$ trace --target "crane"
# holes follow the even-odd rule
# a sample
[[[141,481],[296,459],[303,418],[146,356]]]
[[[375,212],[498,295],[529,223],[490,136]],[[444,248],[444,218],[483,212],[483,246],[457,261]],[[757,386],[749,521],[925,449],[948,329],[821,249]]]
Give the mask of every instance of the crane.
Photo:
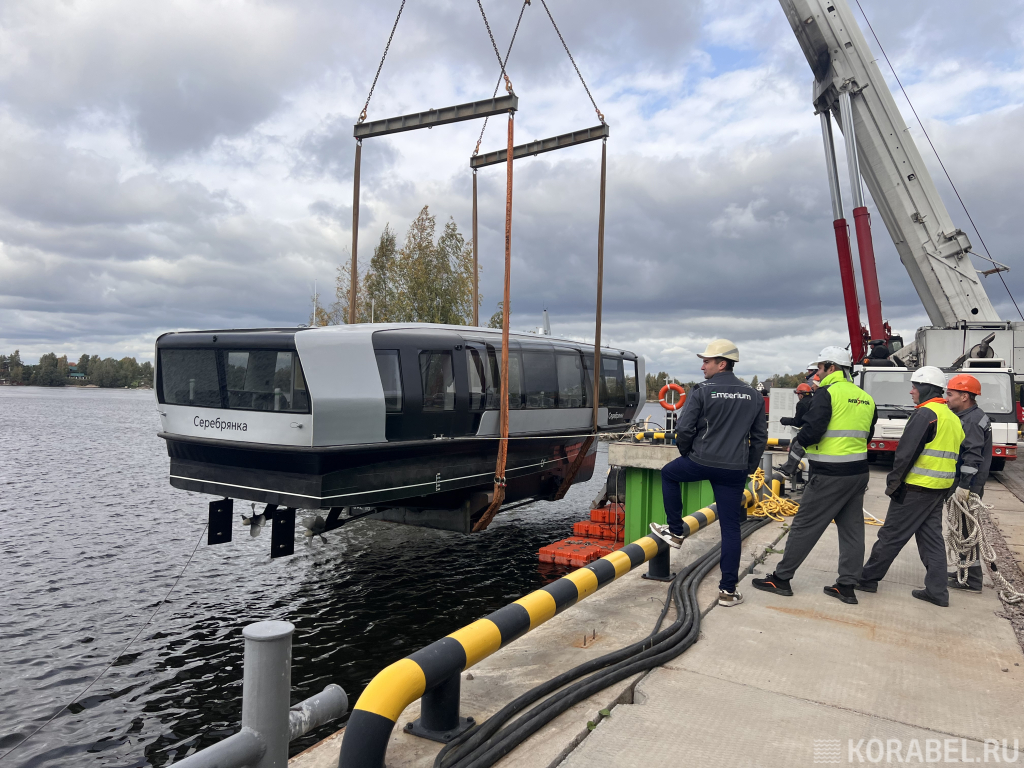
[[[875,396],[880,416],[868,454],[895,450],[907,416],[910,368],[925,365],[967,370],[982,381],[981,406],[993,423],[993,471],[1016,458],[1019,410],[1014,414],[1014,381],[1024,382],[1024,324],[1002,320],[986,293],[971,254],[994,262],[988,274],[1009,268],[973,251],[968,235],[955,226],[846,0],[779,0],[813,73],[812,103],[820,119],[833,212],[835,234],[853,359],[866,364],[860,372],[861,385]],[[865,183],[932,324],[916,330],[914,342],[905,347],[883,319],[870,222],[863,189]],[[843,132],[859,258],[869,327],[861,327],[859,302],[833,138],[833,118]],[[885,354],[863,357],[868,340]],[[875,362],[891,367],[870,367]]]
[[[859,256],[871,339],[891,341],[892,335],[883,319],[872,243],[870,221],[862,190],[865,183],[933,326],[919,329],[914,343],[899,351],[890,343],[889,353],[896,352],[900,362],[923,365],[927,354],[930,364],[945,366],[995,331],[992,347],[1010,364],[1018,347],[1024,364],[1024,324],[1002,321],[985,291],[972,260],[972,246],[967,234],[955,226],[846,0],[779,0],[813,73],[812,102],[821,122],[853,358],[861,359],[865,335],[860,326],[859,306],[833,142],[832,119],[836,121],[844,135]],[[949,331],[944,339],[935,331]],[[1008,269],[996,262],[998,271]]]

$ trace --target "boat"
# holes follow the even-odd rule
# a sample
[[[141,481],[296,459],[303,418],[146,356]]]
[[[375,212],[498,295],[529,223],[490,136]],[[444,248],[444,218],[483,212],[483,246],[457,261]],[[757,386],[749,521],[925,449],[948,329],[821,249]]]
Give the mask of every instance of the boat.
[[[156,341],[155,387],[173,488],[293,509],[371,508],[390,520],[467,531],[492,501],[499,434],[501,331],[487,328],[411,323],[164,333]],[[585,443],[589,452],[571,481],[582,482],[592,478],[597,441],[585,442],[593,432],[593,345],[532,333],[509,333],[509,432],[505,504],[525,499],[553,499]],[[626,429],[642,404],[638,385],[645,377],[643,358],[629,351],[602,347],[598,425],[602,431]]]

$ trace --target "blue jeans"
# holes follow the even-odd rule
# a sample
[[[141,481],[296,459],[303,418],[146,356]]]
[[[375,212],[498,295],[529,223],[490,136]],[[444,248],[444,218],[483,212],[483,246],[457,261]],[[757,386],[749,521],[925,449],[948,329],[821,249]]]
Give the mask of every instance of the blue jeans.
[[[730,470],[704,466],[686,457],[680,457],[664,466],[661,471],[664,506],[670,531],[678,536],[684,532],[680,483],[708,480],[711,484],[715,498],[722,542],[720,590],[732,592],[736,587],[741,549],[740,526],[746,516],[742,506],[743,491],[749,475],[743,470]]]

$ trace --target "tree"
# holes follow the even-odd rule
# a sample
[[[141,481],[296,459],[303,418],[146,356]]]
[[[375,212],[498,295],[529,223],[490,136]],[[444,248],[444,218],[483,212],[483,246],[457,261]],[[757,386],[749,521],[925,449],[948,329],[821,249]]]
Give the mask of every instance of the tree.
[[[365,322],[407,322],[412,320],[412,307],[410,302],[408,265],[406,261],[400,258],[396,237],[387,223],[375,249],[368,269],[361,283],[363,290],[360,299],[360,318],[365,317]]]
[[[88,366],[90,358],[88,354],[83,354],[79,359],[77,366],[78,372],[88,377]]]
[[[53,352],[41,356],[39,362],[31,376],[31,383],[38,386],[57,387],[64,386],[67,375],[67,367],[66,358],[63,358],[63,371],[61,370],[60,361]]]
[[[669,375],[663,371],[655,375],[651,374],[646,374],[646,398],[649,402],[658,400],[660,390],[669,382]]]
[[[492,328],[501,329],[503,326],[504,317],[503,304],[503,300],[497,303],[497,311],[491,316],[487,327]]]

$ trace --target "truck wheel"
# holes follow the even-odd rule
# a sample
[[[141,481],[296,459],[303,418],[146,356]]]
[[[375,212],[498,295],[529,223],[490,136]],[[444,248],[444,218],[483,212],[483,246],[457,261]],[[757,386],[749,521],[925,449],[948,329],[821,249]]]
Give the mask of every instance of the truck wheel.
[[[1005,458],[1001,457],[993,457],[990,468],[990,471],[995,472],[1000,472],[1004,470],[1005,466]]]

